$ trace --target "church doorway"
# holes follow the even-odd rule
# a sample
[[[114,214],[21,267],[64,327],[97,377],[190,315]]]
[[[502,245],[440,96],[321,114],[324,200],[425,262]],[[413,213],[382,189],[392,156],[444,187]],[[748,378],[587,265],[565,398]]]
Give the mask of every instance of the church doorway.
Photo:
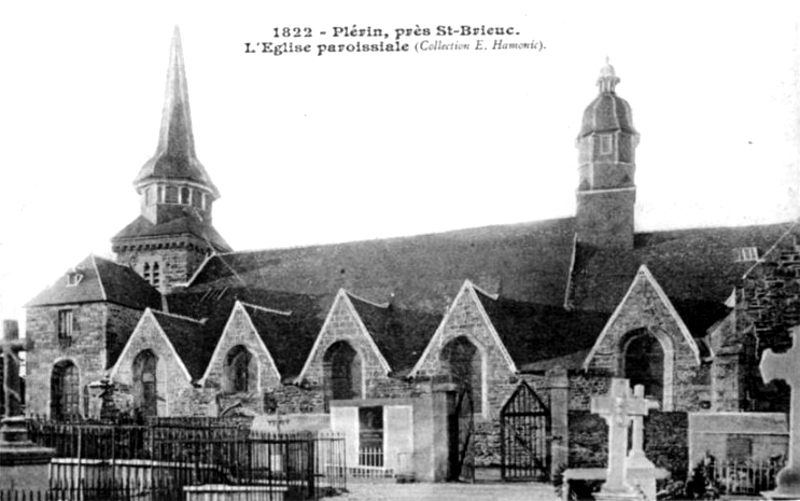
[[[482,414],[483,389],[482,358],[481,353],[476,346],[466,336],[459,336],[446,344],[442,350],[440,357],[444,371],[458,387],[458,393],[465,391],[469,393],[469,399],[472,403],[472,409],[475,414]]]
[[[54,367],[51,377],[51,418],[58,421],[75,419],[80,418],[80,407],[79,378],[78,367],[71,361],[67,360],[57,363]]]
[[[135,357],[133,364],[133,386],[134,408],[141,417],[158,416],[157,393],[157,367],[158,357],[150,350],[144,350]]]
[[[640,329],[629,334],[624,353],[624,377],[630,380],[630,386],[643,385],[646,397],[662,402],[664,394],[664,351],[658,339],[646,329]]]
[[[330,345],[323,358],[324,372],[324,385],[326,404],[331,400],[336,400],[362,398],[363,372],[361,356],[347,341],[339,341]]]

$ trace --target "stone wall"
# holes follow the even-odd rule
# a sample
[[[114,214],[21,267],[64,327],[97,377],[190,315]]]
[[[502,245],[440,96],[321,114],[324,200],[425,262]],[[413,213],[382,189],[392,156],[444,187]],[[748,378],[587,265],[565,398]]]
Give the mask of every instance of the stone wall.
[[[686,477],[689,465],[688,460],[688,420],[686,412],[651,412],[645,419],[645,433],[644,440],[645,454],[656,466],[664,468],[671,472],[672,478],[680,480]],[[569,414],[569,468],[607,468],[607,454],[608,429],[604,419],[597,415],[582,411],[576,411]]]
[[[764,261],[750,271],[743,282],[742,288],[737,291],[737,308],[740,315],[750,322],[753,340],[745,344],[742,359],[748,370],[745,392],[746,398],[750,403],[748,410],[758,411],[787,412],[789,408],[789,388],[782,384],[762,385],[757,368],[763,350],[770,348],[778,352],[786,351],[792,344],[788,329],[800,323],[800,249],[797,242],[797,237],[790,235],[783,239],[773,251],[763,257]]]
[[[324,327],[320,333],[311,359],[303,375],[304,383],[308,384],[311,388],[322,389],[325,383],[324,364],[326,352],[335,342],[346,341],[355,350],[360,358],[364,385],[364,390],[360,396],[364,398],[371,394],[371,388],[376,382],[386,377],[386,370],[382,365],[373,344],[369,340],[368,335],[362,327],[358,318],[345,295],[340,295],[329,314]]]
[[[788,444],[789,428],[785,413],[753,413],[739,412],[737,413],[690,413],[688,422],[689,452],[689,461],[692,466],[698,464],[706,453],[710,453],[718,461],[739,460],[765,461],[788,453]]]
[[[252,326],[245,311],[241,306],[237,306],[234,310],[216,348],[215,356],[210,362],[203,384],[205,388],[224,392],[226,387],[224,370],[228,353],[237,346],[244,346],[255,360],[257,367],[255,381],[251,381],[251,392],[260,393],[280,385],[281,376],[270,357],[257,333]],[[256,410],[260,413],[264,410],[259,406]]]
[[[118,362],[116,371],[113,376],[113,381],[121,394],[119,398],[125,402],[125,407],[131,408],[133,397],[131,393],[133,384],[133,361],[144,350],[149,349],[157,356],[156,373],[156,384],[159,416],[195,415],[208,415],[207,409],[201,408],[189,408],[186,397],[196,390],[192,386],[191,375],[187,374],[180,362],[176,357],[173,349],[161,332],[160,328],[152,315],[148,314],[143,319],[135,334],[129,342],[127,349]],[[121,395],[128,395],[127,400]]]
[[[693,411],[709,405],[711,397],[710,392],[710,367],[701,365],[698,358],[668,307],[660,298],[649,273],[639,270],[631,290],[613,323],[607,329],[589,364],[589,372],[624,378],[624,347],[631,333],[644,328],[649,335],[655,336],[662,348],[664,371],[662,409],[668,411]]]
[[[140,312],[119,306],[102,303],[91,303],[87,304],[67,304],[55,306],[30,308],[27,312],[26,329],[26,336],[34,342],[34,348],[27,354],[26,403],[27,414],[50,415],[51,379],[54,365],[63,361],[70,361],[77,367],[79,376],[80,410],[83,415],[90,408],[88,384],[101,380],[107,367],[107,343],[115,343],[130,333],[131,324]],[[70,339],[59,339],[58,331],[59,311],[71,310],[73,315],[73,331]]]
[[[481,356],[485,372],[482,376],[482,419],[490,420],[496,419],[502,406],[519,384],[520,378],[510,370],[509,364],[496,340],[491,333],[489,325],[481,313],[482,309],[469,287],[465,287],[451,308],[445,323],[437,333],[438,338],[434,339],[437,349],[429,350],[419,364],[418,377],[425,378],[449,375],[441,357],[441,350],[445,348],[449,342],[463,336],[476,346]]]

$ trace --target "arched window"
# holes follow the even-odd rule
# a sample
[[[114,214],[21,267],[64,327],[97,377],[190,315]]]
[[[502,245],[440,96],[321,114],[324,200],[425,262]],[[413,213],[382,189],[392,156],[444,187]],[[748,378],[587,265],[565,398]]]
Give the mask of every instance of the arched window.
[[[178,203],[178,188],[175,186],[166,186],[166,203],[170,204],[174,204]]]
[[[151,280],[151,268],[149,263],[147,262],[146,261],[143,265],[142,270],[142,276],[148,283],[152,283]]]
[[[624,377],[630,380],[631,388],[639,384],[644,386],[645,396],[661,402],[664,395],[664,381],[665,367],[664,352],[657,338],[646,329],[640,329],[630,334],[624,347]]]
[[[361,357],[347,341],[339,341],[332,344],[325,353],[323,358],[324,374],[324,388],[326,403],[331,400],[363,398],[362,388],[363,382]]]
[[[180,190],[181,199],[180,203],[185,205],[189,205],[190,203],[190,197],[191,193],[189,188],[187,187],[182,187]]]
[[[202,194],[203,193],[198,190],[193,190],[192,193],[192,206],[198,208],[202,208]]]
[[[248,349],[242,345],[238,345],[231,349],[228,353],[226,357],[224,373],[225,374],[224,389],[229,392],[247,392],[256,390],[258,382],[257,367],[257,362]]]
[[[51,418],[55,420],[68,420],[75,419],[80,417],[80,405],[79,378],[78,369],[72,361],[63,361],[58,363],[54,366],[51,378]]]
[[[157,369],[158,357],[150,350],[143,350],[138,354],[134,360],[132,369],[133,375],[133,387],[134,409],[142,416],[158,416],[158,393]]]
[[[449,375],[460,391],[467,391],[471,396],[474,413],[482,413],[483,391],[482,357],[479,350],[466,336],[459,336],[446,344],[442,350],[440,357],[444,371]]]
[[[152,279],[151,284],[155,287],[159,287],[161,279],[160,272],[160,266],[158,262],[153,263],[152,274]]]

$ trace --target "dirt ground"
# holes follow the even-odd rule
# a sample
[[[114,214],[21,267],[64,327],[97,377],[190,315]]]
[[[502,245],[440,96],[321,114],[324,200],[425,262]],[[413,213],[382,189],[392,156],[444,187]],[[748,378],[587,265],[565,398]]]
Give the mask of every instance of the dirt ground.
[[[536,500],[549,501],[560,501],[555,493],[552,485],[540,483],[477,483],[473,484],[459,483],[421,483],[399,484],[392,480],[357,480],[349,479],[347,486],[348,492],[341,495],[324,499],[332,501],[460,501],[524,501]]]

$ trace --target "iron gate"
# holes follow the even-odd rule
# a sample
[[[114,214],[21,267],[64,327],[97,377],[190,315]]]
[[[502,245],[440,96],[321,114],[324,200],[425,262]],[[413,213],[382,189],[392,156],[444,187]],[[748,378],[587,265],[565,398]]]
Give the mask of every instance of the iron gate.
[[[501,473],[503,480],[548,480],[550,475],[550,412],[542,400],[524,380],[501,409]]]
[[[473,450],[474,438],[474,408],[470,388],[464,388],[456,397],[455,404],[450,410],[448,427],[449,433],[449,454],[450,472],[448,480],[474,482],[474,454]]]

